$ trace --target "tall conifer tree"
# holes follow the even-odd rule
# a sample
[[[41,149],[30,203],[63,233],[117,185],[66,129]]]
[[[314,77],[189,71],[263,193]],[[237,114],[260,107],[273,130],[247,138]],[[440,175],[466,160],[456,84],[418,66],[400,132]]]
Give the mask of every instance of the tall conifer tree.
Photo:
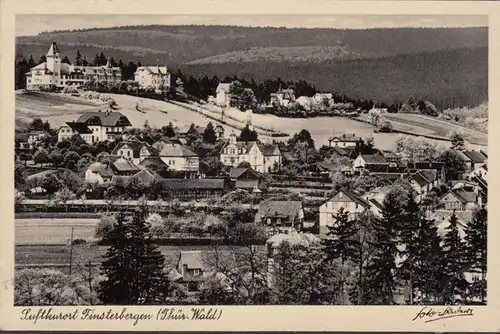
[[[356,256],[357,242],[354,238],[357,231],[354,222],[350,217],[350,213],[341,207],[333,217],[333,224],[326,227],[328,228],[327,234],[328,238],[324,240],[324,250],[326,254],[327,260],[331,261],[339,259],[341,264],[340,268],[341,274],[340,290],[339,292],[341,301],[344,301],[344,265],[347,261],[352,259]]]
[[[115,305],[160,304],[165,301],[168,291],[168,280],[164,272],[164,257],[152,242],[149,226],[145,219],[147,212],[146,208],[139,208],[131,215],[119,214],[116,225],[105,238],[110,244],[101,268],[106,279],[99,288],[99,298],[104,304]]]
[[[466,254],[466,249],[465,244],[462,240],[460,234],[460,229],[458,219],[454,211],[451,217],[450,216],[449,226],[447,227],[443,242],[443,247],[444,253],[443,262],[445,274],[446,274],[443,286],[443,303],[447,304],[451,304],[455,302],[455,296],[459,295],[463,296],[466,289],[467,283],[464,275],[467,269]]]
[[[472,290],[478,290],[482,303],[485,304],[486,292],[487,255],[487,211],[485,208],[481,208],[474,213],[471,223],[467,227],[465,232],[466,236],[465,238],[466,242],[468,262],[470,263],[472,269],[481,273],[481,282],[472,284]]]

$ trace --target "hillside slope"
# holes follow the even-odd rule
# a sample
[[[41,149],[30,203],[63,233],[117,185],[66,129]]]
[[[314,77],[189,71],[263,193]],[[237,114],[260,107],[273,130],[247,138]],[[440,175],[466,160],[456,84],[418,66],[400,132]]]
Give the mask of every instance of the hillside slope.
[[[17,54],[32,55],[37,59],[47,51],[47,44],[57,40],[62,52],[73,60],[78,48],[86,58],[92,60],[97,48],[108,49],[115,59],[140,61],[144,63],[161,59],[165,62],[174,64],[183,63],[231,52],[245,52],[255,48],[275,48],[280,53],[280,48],[299,47],[342,47],[355,55],[365,57],[394,55],[404,53],[417,53],[468,47],[484,47],[488,45],[488,28],[444,28],[440,29],[418,28],[357,30],[327,29],[298,29],[251,27],[195,26],[135,26],[129,27],[46,33],[34,36],[16,38]],[[274,56],[273,51],[268,56]]]
[[[430,53],[404,55],[375,59],[350,60],[346,61],[328,61],[319,63],[299,62],[253,62],[237,63],[197,64],[181,66],[181,70],[198,75],[237,76],[259,80],[280,77],[285,80],[303,79],[314,84],[318,90],[335,92],[357,98],[388,102],[405,101],[410,95],[417,99],[426,99],[435,103],[438,108],[443,108],[462,105],[477,105],[487,100],[488,88],[488,48],[471,49],[449,50]]]

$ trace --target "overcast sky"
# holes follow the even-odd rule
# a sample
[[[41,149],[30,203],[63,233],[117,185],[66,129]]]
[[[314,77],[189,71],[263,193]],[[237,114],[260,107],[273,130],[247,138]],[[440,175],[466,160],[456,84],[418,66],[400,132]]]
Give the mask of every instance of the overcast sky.
[[[35,35],[43,31],[90,28],[99,28],[126,25],[144,25],[148,24],[179,25],[189,24],[204,25],[270,26],[277,27],[324,28],[346,28],[355,29],[391,27],[467,27],[488,26],[487,16],[473,15],[432,15],[339,15],[88,15],[42,15],[16,15],[16,36],[26,36]]]

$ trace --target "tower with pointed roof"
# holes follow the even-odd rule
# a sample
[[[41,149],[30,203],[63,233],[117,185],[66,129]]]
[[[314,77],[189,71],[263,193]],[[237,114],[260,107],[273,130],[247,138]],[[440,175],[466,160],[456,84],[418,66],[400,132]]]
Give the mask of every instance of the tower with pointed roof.
[[[51,73],[52,71],[52,76],[53,84],[55,85],[59,85],[61,65],[60,53],[58,48],[56,42],[53,42],[50,47],[46,55],[47,63],[47,68]]]

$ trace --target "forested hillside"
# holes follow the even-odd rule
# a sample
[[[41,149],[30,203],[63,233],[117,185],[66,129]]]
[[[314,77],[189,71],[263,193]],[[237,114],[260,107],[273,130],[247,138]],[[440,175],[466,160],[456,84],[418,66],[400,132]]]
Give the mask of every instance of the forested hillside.
[[[300,29],[218,26],[170,26],[150,25],[42,33],[36,36],[18,37],[16,43],[17,57],[32,58],[38,63],[52,41],[57,41],[63,57],[74,63],[77,51],[90,63],[102,52],[119,63],[166,64],[175,72],[180,69],[186,74],[198,77],[215,75],[219,77],[235,76],[262,81],[266,79],[305,80],[321,90],[362,99],[369,99],[391,103],[405,100],[411,95],[418,99],[430,100],[441,108],[478,105],[487,99],[488,37],[488,28],[442,28],[438,29],[422,28],[351,30],[327,29]]]

